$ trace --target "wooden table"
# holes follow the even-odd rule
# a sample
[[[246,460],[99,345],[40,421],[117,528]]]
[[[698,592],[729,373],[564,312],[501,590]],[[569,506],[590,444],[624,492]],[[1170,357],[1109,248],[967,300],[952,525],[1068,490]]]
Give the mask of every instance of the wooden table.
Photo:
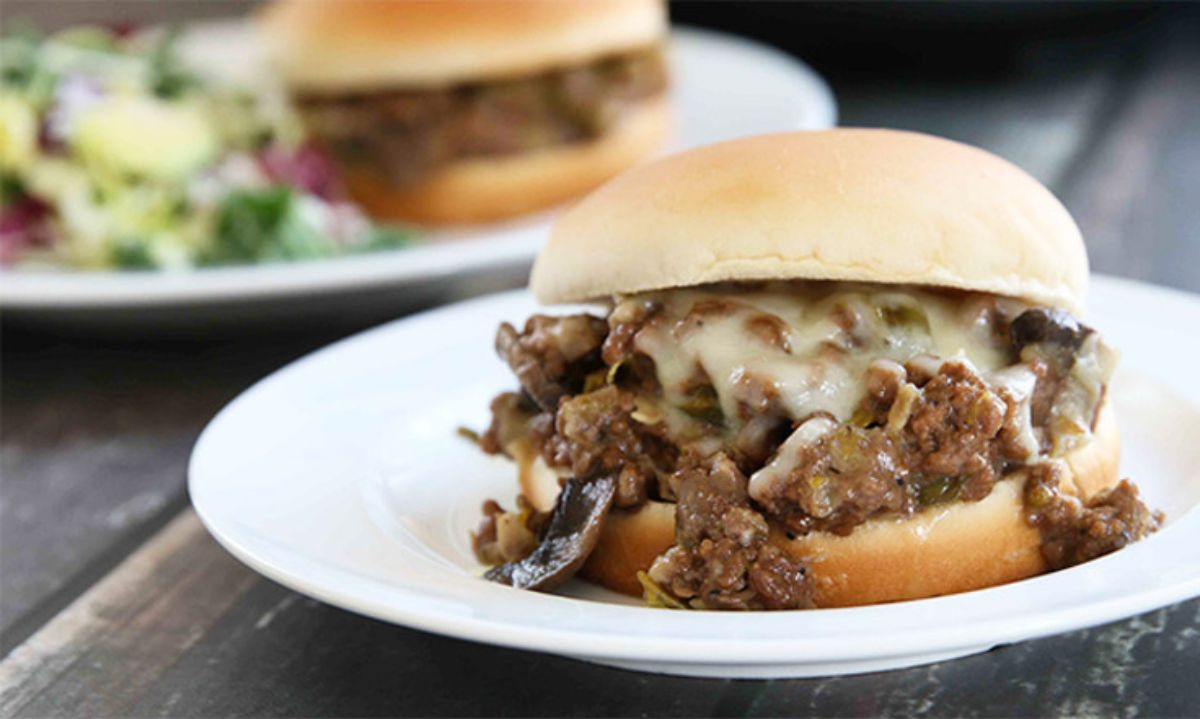
[[[927,713],[946,715],[1103,714],[1194,715],[1200,705],[1200,599],[1098,628],[997,649],[986,654],[904,671],[820,680],[745,682],[684,679],[629,673],[570,660],[453,640],[363,618],[296,594],[250,572],[211,541],[187,505],[184,469],[193,440],[212,414],[240,391],[275,368],[354,329],[344,325],[216,338],[92,339],[6,325],[3,331],[3,424],[0,499],[0,716],[204,715],[607,714],[739,715],[788,713],[858,715]],[[1099,34],[1027,41],[996,70],[930,73],[918,66],[885,74],[822,66],[838,91],[843,123],[923,129],[985,146],[1029,169],[1059,194],[1083,227],[1095,270],[1200,291],[1200,15],[1186,7]]]

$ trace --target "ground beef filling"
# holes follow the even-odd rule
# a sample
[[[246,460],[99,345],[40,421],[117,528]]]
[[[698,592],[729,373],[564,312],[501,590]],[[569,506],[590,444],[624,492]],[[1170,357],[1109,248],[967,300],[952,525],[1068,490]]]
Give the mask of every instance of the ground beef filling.
[[[774,462],[755,475],[754,499],[790,532],[799,535],[818,530],[845,535],[872,516],[883,512],[909,514],[926,506],[955,499],[973,501],[986,497],[1011,458],[1021,452],[1000,437],[1007,423],[1015,422],[1006,404],[967,363],[952,360],[944,363],[933,378],[891,363],[871,367],[867,384],[871,389],[859,412],[868,426],[838,424],[823,416],[805,423],[822,425],[795,448],[785,443]]]
[[[695,608],[718,609],[794,609],[812,607],[811,587],[807,581],[804,562],[786,554],[768,542],[769,528],[766,518],[752,507],[747,492],[747,480],[735,463],[721,452],[706,458],[689,457],[670,479],[676,494],[676,544],[654,563],[649,572],[650,579],[673,596]]]
[[[637,421],[632,416],[636,409],[634,395],[611,384],[603,388],[561,401],[555,419],[555,432],[542,443],[542,453],[551,466],[567,468],[574,477],[611,476],[616,482],[615,506],[625,508],[636,507],[648,499],[652,492],[658,496],[656,484],[659,476],[669,471],[676,463],[678,449],[662,436],[660,428]]]
[[[389,180],[400,186],[450,162],[471,158],[507,155],[592,140],[610,131],[634,105],[664,93],[668,79],[661,49],[656,47],[604,58],[582,66],[558,69],[531,76],[423,90],[299,96],[298,103],[307,127],[344,163],[387,173]]]
[[[634,351],[636,333],[659,311],[653,304],[620,304],[606,321],[586,315],[530,318],[521,332],[506,324],[499,329],[496,348],[520,380],[521,392],[503,394],[493,402],[493,422],[480,443],[487,452],[500,453],[515,439],[531,442],[548,464],[581,481],[600,478],[617,483],[613,505],[630,509],[651,498],[676,502],[676,545],[656,561],[642,583],[690,607],[712,609],[783,609],[812,607],[812,591],[803,562],[767,541],[773,525],[796,537],[815,530],[847,535],[859,524],[881,514],[906,515],[945,501],[980,501],[1009,470],[1029,466],[1025,495],[1028,521],[1041,531],[1047,565],[1057,570],[1113,551],[1157,529],[1162,517],[1149,511],[1127,480],[1085,503],[1061,492],[1058,482],[1062,467],[1041,458],[1052,443],[1036,420],[1052,418],[1057,401],[1072,390],[1073,353],[1079,353],[1092,331],[1039,309],[995,329],[1011,345],[1013,366],[987,380],[966,360],[918,356],[903,364],[880,359],[870,365],[863,380],[866,392],[851,421],[839,422],[823,414],[780,425],[775,399],[765,390],[736,433],[699,409],[680,408],[711,436],[681,438],[668,430],[668,423],[642,415],[638,399],[661,396],[651,359]],[[534,537],[550,521],[524,504],[508,514],[492,503],[475,538],[476,552],[484,562],[510,561],[530,552]],[[779,326],[764,319],[754,330],[772,343],[787,341]]]
[[[483,564],[494,565],[517,561],[529,555],[538,545],[540,537],[548,523],[549,515],[535,510],[523,496],[518,496],[516,512],[506,512],[497,502],[490,500],[484,503],[482,510],[484,515],[477,530],[472,536],[472,546],[475,554]]]
[[[1042,532],[1042,553],[1050,570],[1059,569],[1079,564],[1115,551],[1158,530],[1163,520],[1163,513],[1150,511],[1141,500],[1136,486],[1126,479],[1084,502],[1061,491],[1063,469],[1058,462],[1047,462],[1030,467],[1025,488],[1025,502],[1028,521]]]
[[[523,390],[543,411],[554,412],[561,397],[580,393],[588,375],[603,366],[599,357],[599,351],[606,335],[606,325],[602,320],[586,315],[579,315],[557,318],[538,315],[530,318],[521,333],[508,323],[503,323],[498,330],[495,343],[497,354],[506,361],[520,383]]]

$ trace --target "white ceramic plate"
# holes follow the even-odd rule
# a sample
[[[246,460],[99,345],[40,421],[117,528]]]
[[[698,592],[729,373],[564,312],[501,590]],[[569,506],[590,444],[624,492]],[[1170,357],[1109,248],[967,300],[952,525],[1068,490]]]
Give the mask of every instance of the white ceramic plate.
[[[1093,321],[1125,354],[1114,392],[1124,438],[1123,471],[1140,483],[1147,500],[1167,512],[1167,527],[1144,542],[1079,567],[1001,587],[935,599],[860,608],[768,613],[673,612],[637,606],[637,602],[578,581],[568,585],[565,596],[515,590],[481,580],[467,540],[485,497],[510,501],[517,490],[513,468],[504,460],[486,456],[454,433],[457,426],[485,427],[490,397],[516,385],[507,369],[491,355],[492,336],[500,320],[522,321],[535,307],[524,290],[496,295],[397,321],[328,347],[276,373],[243,394],[217,416],[198,440],[190,465],[190,492],[196,510],[213,535],[237,557],[272,579],[329,603],[378,618],[447,635],[655,672],[740,677],[829,675],[901,667],[987,650],[993,646],[1111,621],[1200,594],[1200,392],[1193,361],[1200,353],[1200,337],[1180,329],[1200,327],[1200,297],[1108,278],[1097,278],[1093,291]]]
[[[110,316],[124,309],[136,318],[138,309],[221,304],[220,316],[243,318],[256,304],[285,300],[300,310],[306,298],[350,294],[386,288],[401,292],[406,288],[428,291],[429,284],[464,275],[528,265],[542,244],[554,213],[550,212],[501,224],[427,234],[423,244],[403,250],[313,262],[205,269],[181,273],[126,272],[96,273],[0,271],[0,309],[26,314],[65,314],[103,311]],[[670,56],[674,77],[672,93],[677,115],[676,134],[668,150],[675,151],[745,135],[833,126],[836,120],[835,100],[824,81],[807,66],[778,51],[738,37],[693,29],[675,29],[672,34]],[[250,24],[226,21],[193,26],[183,50],[193,61],[215,72],[251,84],[269,84]],[[234,302],[241,306],[237,313],[226,312]]]

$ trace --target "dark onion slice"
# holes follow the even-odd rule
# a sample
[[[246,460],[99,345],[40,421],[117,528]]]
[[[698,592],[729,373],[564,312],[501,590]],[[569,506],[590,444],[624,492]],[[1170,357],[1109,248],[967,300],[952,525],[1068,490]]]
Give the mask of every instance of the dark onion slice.
[[[557,500],[545,535],[538,547],[524,559],[494,567],[484,575],[489,580],[519,588],[550,591],[572,577],[582,565],[596,545],[615,494],[616,480],[607,476],[583,480],[573,478],[566,483]]]

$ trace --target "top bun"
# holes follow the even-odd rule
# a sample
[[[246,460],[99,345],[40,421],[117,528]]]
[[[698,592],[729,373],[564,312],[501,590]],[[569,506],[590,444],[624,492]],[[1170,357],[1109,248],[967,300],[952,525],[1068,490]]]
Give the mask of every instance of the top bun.
[[[1035,179],[1007,161],[971,146],[922,134],[878,129],[836,129],[759,136],[722,143],[675,155],[628,172],[601,187],[560,218],[533,269],[530,285],[540,302],[549,303],[593,301],[615,295],[714,282],[806,279],[930,285],[1005,295],[1081,313],[1089,268],[1079,229],[1061,203]]]
[[[389,88],[420,88],[535,73],[553,67],[580,64],[601,56],[651,45],[663,39],[667,31],[666,10],[661,0],[277,0],[262,13],[262,27],[278,69],[290,86],[306,90],[335,92]]]

